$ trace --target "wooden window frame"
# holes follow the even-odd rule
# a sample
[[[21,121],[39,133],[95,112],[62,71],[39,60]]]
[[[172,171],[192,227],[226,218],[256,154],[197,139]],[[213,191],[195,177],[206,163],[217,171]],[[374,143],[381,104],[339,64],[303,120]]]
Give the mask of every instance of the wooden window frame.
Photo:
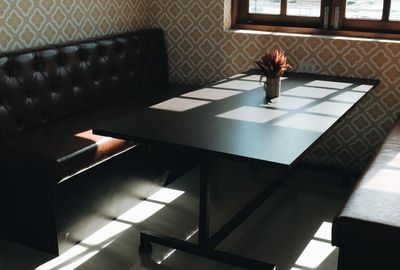
[[[390,9],[391,0],[384,0],[383,13],[382,20],[349,19],[345,18],[345,14],[346,0],[321,0],[321,17],[286,16],[287,0],[282,0],[281,5],[281,15],[253,14],[249,13],[249,0],[232,0],[232,23],[231,28],[236,29],[243,29],[282,32],[308,34],[336,35],[372,38],[400,39],[400,21],[389,21]]]

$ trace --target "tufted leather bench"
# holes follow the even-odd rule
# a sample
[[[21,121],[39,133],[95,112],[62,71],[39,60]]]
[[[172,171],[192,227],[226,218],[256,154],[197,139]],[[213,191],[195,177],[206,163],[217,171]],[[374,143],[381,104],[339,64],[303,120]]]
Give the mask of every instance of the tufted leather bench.
[[[332,238],[332,244],[339,247],[339,260],[338,269],[344,270],[351,269],[399,269],[400,215],[400,120],[398,120],[386,139],[376,156],[354,189],[345,205],[333,221]]]
[[[145,107],[168,97],[168,65],[162,30],[149,29],[119,35],[0,55],[0,191],[2,220],[0,226],[0,236],[55,254],[59,254],[126,209],[132,202],[148,195],[150,191],[164,183],[167,171],[157,152],[137,143],[93,135],[90,129],[97,124]]]

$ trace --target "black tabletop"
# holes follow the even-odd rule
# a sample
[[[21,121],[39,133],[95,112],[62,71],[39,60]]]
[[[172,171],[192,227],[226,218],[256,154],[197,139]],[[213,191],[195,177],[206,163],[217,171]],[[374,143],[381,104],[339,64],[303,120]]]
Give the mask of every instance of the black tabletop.
[[[303,155],[307,150],[369,91],[377,85],[378,81],[323,76],[306,74],[287,73],[282,79],[281,96],[268,103],[264,100],[265,93],[259,82],[259,76],[251,71],[217,83],[209,87],[190,92],[155,105],[142,111],[128,115],[122,118],[95,128],[94,133],[102,135],[137,141],[163,143],[187,147],[205,152],[243,158],[284,165],[291,165]]]

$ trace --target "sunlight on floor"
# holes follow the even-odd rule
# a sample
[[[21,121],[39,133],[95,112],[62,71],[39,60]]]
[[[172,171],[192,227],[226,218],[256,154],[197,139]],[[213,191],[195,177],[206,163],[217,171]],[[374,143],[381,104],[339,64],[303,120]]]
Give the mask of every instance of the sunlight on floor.
[[[45,270],[56,269],[56,267],[61,265],[68,261],[73,259],[77,256],[87,251],[89,249],[88,248],[81,246],[77,245],[75,246],[58,257],[36,268],[38,270]]]
[[[134,223],[138,223],[142,222],[162,209],[165,205],[162,204],[145,201],[143,201],[136,206],[119,217],[118,216],[117,220],[130,222]]]
[[[156,201],[161,203],[150,202],[146,200],[140,203],[103,227],[66,252],[52,260],[36,268],[36,270],[51,270],[55,269],[66,270],[71,270],[75,269],[87,261],[113,242],[118,234],[132,227],[133,226],[127,222],[135,223],[139,223],[149,218],[163,208],[166,204],[170,203],[182,195],[185,191],[176,190],[167,188],[163,188],[148,198],[150,201]],[[195,234],[194,232],[189,238]]]
[[[317,268],[334,250],[335,248],[329,243],[319,241],[315,240],[311,240],[301,255],[298,259],[295,264],[298,266],[301,266],[313,269]]]
[[[336,248],[330,244],[331,238],[331,230],[332,224],[328,222],[323,222],[312,239],[297,260],[294,267],[290,270],[298,270],[297,266],[298,267],[304,267],[308,269],[315,269],[319,267],[329,256]]]
[[[149,197],[148,198],[147,200],[158,201],[156,202],[166,203],[170,203],[176,199],[177,198],[184,194],[184,191],[182,191],[166,188],[162,188],[161,190],[155,193]]]
[[[170,257],[174,252],[175,254],[176,249],[173,249],[165,255],[161,260],[156,263],[159,264],[160,264]],[[197,229],[190,233],[185,237],[185,241],[187,241],[193,237],[199,230],[198,227]]]

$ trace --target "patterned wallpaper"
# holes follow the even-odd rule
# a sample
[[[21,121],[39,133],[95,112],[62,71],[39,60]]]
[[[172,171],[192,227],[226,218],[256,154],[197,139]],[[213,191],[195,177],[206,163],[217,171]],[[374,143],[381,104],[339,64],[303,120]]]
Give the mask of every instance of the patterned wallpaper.
[[[308,162],[357,170],[361,170],[367,165],[373,154],[375,149],[382,141],[389,128],[400,111],[400,43],[391,42],[321,37],[270,34],[266,33],[249,34],[225,31],[230,24],[230,0],[151,0],[149,6],[153,25],[165,29],[170,60],[170,77],[173,82],[199,84],[207,84],[253,67],[252,60],[257,59],[266,48],[279,47],[285,50],[294,71],[299,71],[300,63],[315,63],[319,74],[380,79],[382,84],[355,109],[329,134],[316,146],[306,158]]]
[[[148,8],[148,0],[0,0],[0,52],[9,51],[30,47],[34,47],[63,42],[71,40],[75,40],[127,31],[132,29],[143,28],[149,25]]]

